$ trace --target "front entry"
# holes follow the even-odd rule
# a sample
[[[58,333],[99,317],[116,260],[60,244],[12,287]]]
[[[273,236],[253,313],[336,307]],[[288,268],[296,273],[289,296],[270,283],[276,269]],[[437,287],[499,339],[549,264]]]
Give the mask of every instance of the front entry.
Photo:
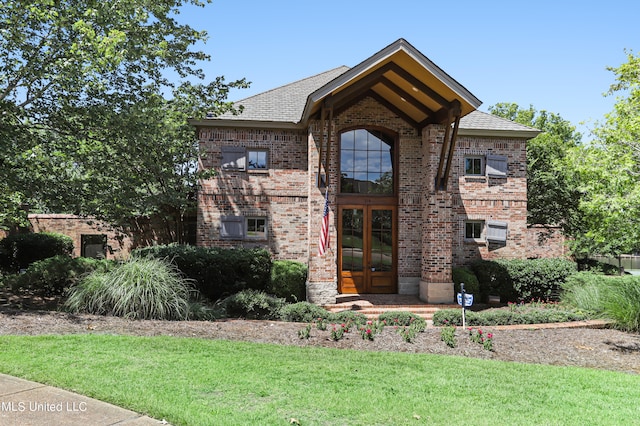
[[[396,207],[381,205],[340,205],[339,209],[338,240],[339,292],[344,294],[389,293],[397,293],[396,225]]]

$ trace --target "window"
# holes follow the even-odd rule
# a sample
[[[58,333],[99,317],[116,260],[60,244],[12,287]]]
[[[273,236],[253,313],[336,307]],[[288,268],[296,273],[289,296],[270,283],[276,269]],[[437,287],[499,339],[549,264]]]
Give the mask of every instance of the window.
[[[484,176],[483,169],[483,163],[484,158],[479,156],[474,157],[465,157],[465,175],[470,176]]]
[[[247,150],[248,170],[265,170],[269,167],[267,162],[268,158],[268,150]]]
[[[344,132],[340,135],[340,193],[371,195],[394,195],[394,172],[393,167],[395,138],[376,130],[358,129]]]
[[[465,240],[470,240],[479,241],[483,240],[484,221],[465,221],[465,232],[464,236]]]
[[[251,239],[267,239],[267,233],[266,218],[260,217],[246,217],[246,238]]]
[[[267,239],[267,219],[263,217],[226,216],[221,216],[220,234],[220,238],[225,239],[243,240],[246,239]]]
[[[89,258],[106,258],[107,240],[107,236],[103,234],[81,234],[81,256]]]
[[[507,230],[508,226],[507,222],[497,221],[487,221],[487,233],[486,238],[488,242],[496,243],[501,244],[506,244],[507,238]]]
[[[503,156],[493,155],[487,155],[486,160],[486,173],[488,177],[507,178],[507,157]]]
[[[245,170],[246,164],[246,159],[245,148],[241,147],[229,146],[222,146],[222,170]]]

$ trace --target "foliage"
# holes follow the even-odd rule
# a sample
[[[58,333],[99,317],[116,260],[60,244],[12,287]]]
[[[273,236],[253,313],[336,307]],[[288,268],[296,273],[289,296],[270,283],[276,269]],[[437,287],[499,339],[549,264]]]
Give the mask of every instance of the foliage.
[[[223,300],[222,304],[225,308],[228,317],[237,318],[268,320],[279,319],[281,315],[280,311],[286,303],[284,299],[275,297],[262,291],[251,289],[247,289],[239,292]]]
[[[640,216],[640,56],[627,51],[627,62],[617,67],[608,67],[616,75],[616,81],[610,87],[607,96],[617,95],[613,111],[605,115],[604,122],[596,124],[593,133],[596,138],[589,146],[574,150],[569,160],[574,180],[578,183],[581,196],[579,209],[583,219],[583,228],[572,241],[572,249],[578,256],[593,253],[615,256],[640,250],[640,229],[637,225],[637,221]]]
[[[206,84],[186,82],[206,77],[196,63],[210,59],[205,53],[193,49],[194,45],[205,41],[206,33],[178,23],[174,18],[183,5],[204,6],[209,0],[146,2],[140,0],[108,2],[94,0],[37,2],[19,0],[6,3],[0,10],[0,139],[4,143],[0,155],[0,206],[9,206],[0,217],[6,226],[25,221],[28,203],[32,210],[86,213],[115,223],[126,222],[132,215],[157,214],[169,224],[188,209],[199,173],[194,166],[198,155],[194,131],[186,122],[187,117],[200,117],[232,110],[231,104],[225,101],[229,88],[248,86],[244,79],[226,84],[221,76]],[[171,72],[179,79],[175,84],[165,77]],[[164,100],[162,93],[171,94],[171,100]]]
[[[269,287],[271,276],[271,255],[266,249],[229,249],[198,247],[186,245],[172,244],[154,246],[133,250],[132,257],[151,257],[161,259],[170,259],[185,276],[194,281],[194,284],[202,296],[214,301],[246,289],[265,290]]]
[[[456,328],[453,326],[446,326],[442,328],[441,333],[441,341],[445,342],[446,345],[452,348],[456,348],[457,344],[455,337]]]
[[[0,241],[0,268],[10,272],[17,272],[28,267],[32,263],[40,260],[59,255],[70,255],[73,251],[73,240],[69,237],[65,235],[54,233],[24,233],[22,234],[13,234],[6,237]]]
[[[562,297],[564,302],[582,310],[612,319],[616,322],[616,327],[626,331],[640,331],[640,277],[634,276],[608,276],[586,272],[581,272],[571,277],[563,287],[564,291]]]
[[[575,262],[565,259],[558,258],[556,259],[534,259],[524,260],[520,259],[487,261],[483,260],[474,262],[471,267],[480,281],[480,293],[483,301],[490,294],[499,294],[502,302],[537,299],[552,300],[558,297],[560,287],[567,277],[577,271]]]
[[[276,260],[272,262],[271,275],[271,281],[268,291],[276,296],[285,298],[289,302],[296,302],[306,300],[306,290],[307,266],[300,262],[285,260]]]
[[[31,292],[42,297],[61,296],[71,287],[75,285],[86,275],[96,270],[105,272],[113,266],[113,262],[102,259],[82,258],[84,257],[75,258],[65,255],[58,255],[49,258],[34,262],[22,273],[12,275],[5,278],[5,284],[13,289],[13,291],[20,293]]]
[[[565,234],[572,234],[580,225],[580,218],[577,212],[580,195],[566,168],[565,159],[571,149],[580,145],[582,136],[570,122],[563,119],[560,115],[543,110],[537,111],[531,106],[527,109],[519,107],[516,103],[499,103],[488,108],[492,114],[541,130],[541,134],[527,142],[527,193],[528,203],[527,220],[529,224],[560,225]]]
[[[410,326],[414,327],[417,331],[421,332],[425,330],[426,326],[426,320],[420,316],[411,312],[403,311],[388,311],[382,313],[378,316],[378,320],[385,323],[390,326]]]
[[[330,317],[330,321],[341,323],[346,323],[350,325],[353,324],[357,325],[366,324],[367,320],[366,316],[362,313],[349,310],[342,311],[333,313]]]
[[[280,313],[282,321],[297,322],[313,322],[320,318],[327,320],[333,317],[331,313],[319,306],[305,301],[291,304],[288,304],[281,309]]]
[[[452,277],[454,284],[454,292],[457,294],[460,290],[460,284],[464,282],[465,288],[465,292],[468,294],[479,294],[480,290],[480,285],[478,279],[473,272],[469,269],[465,267],[458,267],[456,268],[452,268]]]
[[[565,308],[554,304],[544,304],[534,307],[530,306],[526,304],[522,304],[520,309],[507,309],[493,308],[480,311],[473,311],[467,310],[465,313],[466,324],[472,326],[489,326],[523,324],[534,324],[577,321],[586,319],[588,315],[578,310]],[[462,326],[462,314],[461,309],[442,309],[434,313],[433,318],[433,324],[437,326],[444,326],[451,325]]]
[[[84,312],[102,315],[111,315],[137,319],[185,320],[189,316],[190,298],[194,293],[188,280],[184,278],[176,268],[167,261],[149,258],[133,258],[128,262],[121,264],[106,272],[95,271],[69,290],[69,295],[64,307],[71,312]]]

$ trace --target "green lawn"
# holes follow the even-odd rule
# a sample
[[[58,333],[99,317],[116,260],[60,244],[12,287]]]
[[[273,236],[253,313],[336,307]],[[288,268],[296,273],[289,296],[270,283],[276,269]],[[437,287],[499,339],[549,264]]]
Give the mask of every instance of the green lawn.
[[[531,365],[434,355],[337,350],[170,337],[139,337],[104,335],[66,335],[62,336],[0,336],[0,372],[65,388],[168,421],[175,425],[288,425],[293,417],[302,425],[505,424],[512,425],[551,424],[628,424],[640,418],[640,376],[588,369]]]

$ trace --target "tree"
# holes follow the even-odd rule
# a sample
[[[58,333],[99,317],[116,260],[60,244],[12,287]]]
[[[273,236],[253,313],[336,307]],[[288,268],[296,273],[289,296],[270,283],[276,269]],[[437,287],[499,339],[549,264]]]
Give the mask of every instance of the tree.
[[[159,0],[152,2],[136,0],[25,1],[7,1],[0,10],[0,180],[0,205],[6,206],[0,223],[15,223],[25,216],[24,204],[38,210],[91,214],[110,220],[129,215],[162,211],[167,205],[182,210],[198,178],[193,165],[197,155],[194,131],[186,126],[186,116],[196,117],[232,110],[231,103],[225,101],[229,87],[247,87],[244,79],[226,84],[222,76],[207,84],[191,84],[187,78],[203,79],[204,75],[196,66],[198,61],[208,60],[208,54],[190,49],[195,43],[206,39],[206,33],[178,23],[174,18],[183,3],[203,6],[211,0]],[[172,69],[182,81],[175,85],[164,76]],[[172,93],[172,100],[164,100],[160,93]]]
[[[492,114],[541,130],[541,134],[527,142],[527,174],[528,224],[559,225],[565,234],[573,234],[575,230],[579,228],[579,217],[577,213],[579,200],[579,194],[576,187],[571,181],[566,168],[565,158],[570,150],[580,145],[581,141],[581,134],[577,132],[574,126],[557,114],[548,112],[544,110],[538,111],[531,106],[527,109],[521,108],[515,103],[499,103],[488,108]]]
[[[573,244],[574,251],[586,254],[594,253],[616,255],[640,251],[640,57],[628,52],[627,57],[628,61],[617,68],[607,67],[616,74],[616,82],[610,86],[606,96],[618,95],[613,111],[605,116],[605,123],[597,123],[593,132],[596,138],[589,146],[574,152],[572,162],[581,193],[580,211],[584,218],[584,230],[577,237]]]

